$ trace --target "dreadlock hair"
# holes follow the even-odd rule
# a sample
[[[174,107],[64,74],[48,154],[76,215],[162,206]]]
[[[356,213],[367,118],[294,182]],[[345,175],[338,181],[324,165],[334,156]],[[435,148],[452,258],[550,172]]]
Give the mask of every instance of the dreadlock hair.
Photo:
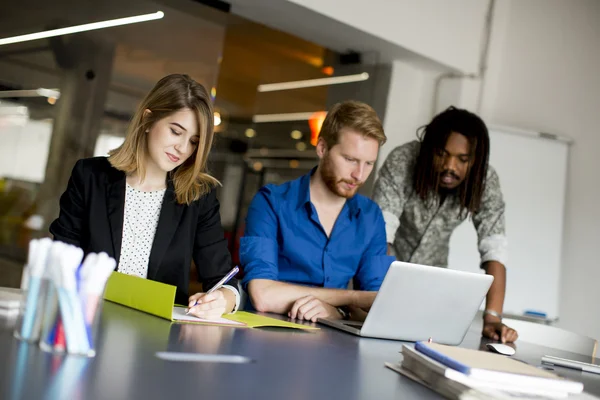
[[[451,106],[433,118],[429,124],[418,129],[417,134],[421,143],[418,157],[416,162],[413,185],[416,192],[424,201],[438,198],[440,172],[436,170],[436,163],[435,156],[444,150],[448,139],[452,132],[461,134],[468,139],[470,146],[470,165],[465,179],[457,189],[461,205],[460,214],[465,210],[470,214],[475,213],[480,208],[487,173],[490,147],[488,130],[482,119],[469,111]]]

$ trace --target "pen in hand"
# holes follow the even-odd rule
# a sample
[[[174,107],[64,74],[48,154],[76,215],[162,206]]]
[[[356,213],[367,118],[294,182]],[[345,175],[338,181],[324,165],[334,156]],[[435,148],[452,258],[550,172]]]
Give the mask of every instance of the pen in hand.
[[[221,280],[205,293],[205,296],[212,293],[217,290],[221,288],[224,285],[239,272],[239,268],[240,267],[236,266],[221,279]],[[189,314],[191,308],[197,305],[198,304],[197,300],[196,300],[193,306],[188,308],[185,314]]]

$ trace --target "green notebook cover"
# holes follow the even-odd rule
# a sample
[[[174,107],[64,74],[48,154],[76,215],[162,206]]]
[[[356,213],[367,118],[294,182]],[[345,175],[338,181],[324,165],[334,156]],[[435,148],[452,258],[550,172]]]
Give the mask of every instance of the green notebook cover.
[[[119,304],[175,322],[182,323],[192,323],[214,325],[228,325],[225,321],[216,322],[208,321],[181,321],[173,319],[174,303],[176,290],[175,286],[117,272],[113,272],[108,280],[105,291],[104,298],[109,301]],[[263,327],[281,327],[308,330],[316,330],[320,328],[280,320],[247,312],[239,311],[235,313],[223,315],[222,320],[232,321],[232,324],[227,326],[250,328]]]

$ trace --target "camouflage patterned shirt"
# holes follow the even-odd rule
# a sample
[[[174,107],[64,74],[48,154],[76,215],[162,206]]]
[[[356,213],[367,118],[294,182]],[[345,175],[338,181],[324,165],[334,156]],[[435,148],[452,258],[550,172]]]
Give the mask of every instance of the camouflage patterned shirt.
[[[459,197],[455,195],[447,196],[443,202],[422,200],[413,189],[413,175],[420,146],[417,140],[397,147],[390,153],[380,170],[374,188],[373,199],[382,210],[386,225],[387,242],[392,244],[392,251],[398,260],[413,263],[444,267],[448,265],[449,243],[452,232],[467,218],[466,211],[461,214]],[[480,210],[469,217],[474,224],[478,237],[478,247],[481,257],[481,263],[494,260],[506,265],[507,257],[507,242],[505,234],[505,207],[498,176],[494,169],[489,166]]]

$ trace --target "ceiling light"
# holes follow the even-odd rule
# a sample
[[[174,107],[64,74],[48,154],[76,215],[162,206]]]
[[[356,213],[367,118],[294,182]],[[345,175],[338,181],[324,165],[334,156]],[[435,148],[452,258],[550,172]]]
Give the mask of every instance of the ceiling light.
[[[221,115],[218,111],[215,111],[214,114],[214,124],[215,126],[219,126],[221,123],[222,122]]]
[[[306,143],[304,142],[297,142],[295,146],[298,151],[305,151],[307,147]]]
[[[326,75],[331,76],[334,74],[334,68],[331,66],[324,66],[321,71]]]
[[[39,89],[25,90],[12,90],[0,91],[0,98],[10,98],[33,97],[43,97],[59,99],[61,93],[56,89],[37,88]]]
[[[0,39],[0,45],[3,45],[41,39],[46,38],[99,29],[123,25],[155,20],[163,18],[164,14],[161,10],[154,13],[116,19],[109,20],[98,22],[45,31]]]
[[[55,89],[38,88],[36,91],[39,96],[51,98],[49,97],[58,98],[60,97],[60,92],[56,89]]]
[[[309,120],[315,112],[306,112],[302,113],[292,113],[272,114],[268,114],[254,115],[252,118],[254,123],[277,122],[298,121],[305,120]]]
[[[291,138],[295,140],[299,140],[301,139],[303,135],[301,131],[297,130],[293,130],[290,134]]]
[[[248,128],[245,132],[245,136],[249,138],[252,138],[256,136],[256,131],[254,129]]]
[[[331,85],[363,81],[369,79],[369,74],[365,72],[357,74],[334,77],[305,80],[265,84],[258,85],[257,91],[262,92],[267,92],[312,87]]]

